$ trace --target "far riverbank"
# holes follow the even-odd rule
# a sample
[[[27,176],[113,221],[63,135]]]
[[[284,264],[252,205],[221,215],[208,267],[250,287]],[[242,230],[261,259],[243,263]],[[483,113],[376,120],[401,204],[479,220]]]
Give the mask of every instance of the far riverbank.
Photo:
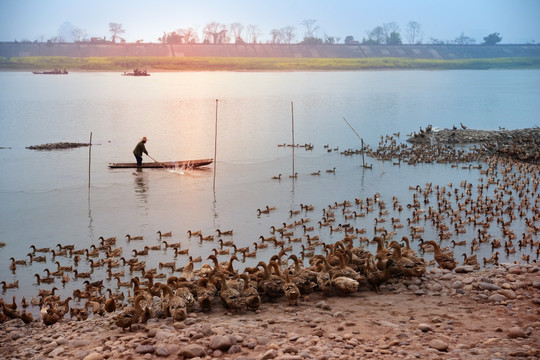
[[[496,69],[540,69],[540,58],[534,57],[463,59],[448,60],[434,59],[394,58],[387,57],[373,58],[287,58],[243,57],[159,57],[155,56],[135,57],[78,57],[56,56],[29,56],[25,57],[0,58],[0,70],[17,71],[41,71],[55,69],[66,69],[70,71],[119,71],[132,70],[136,68],[145,68],[149,73],[157,71],[347,71],[370,70],[473,70]]]

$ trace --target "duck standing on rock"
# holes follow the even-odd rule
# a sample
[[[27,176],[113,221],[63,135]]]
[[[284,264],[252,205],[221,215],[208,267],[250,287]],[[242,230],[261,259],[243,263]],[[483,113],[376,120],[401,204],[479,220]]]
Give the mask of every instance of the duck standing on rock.
[[[454,258],[452,252],[443,252],[438,245],[433,239],[429,241],[425,242],[424,241],[423,246],[429,245],[433,246],[434,250],[434,259],[442,269],[452,270],[457,266],[457,262]]]
[[[300,291],[294,282],[290,280],[289,273],[288,271],[285,271],[285,280],[283,284],[283,290],[288,300],[289,305],[297,305],[298,299],[301,296]]]
[[[241,309],[245,306],[244,299],[240,291],[229,283],[232,280],[226,280],[223,273],[219,273],[215,276],[220,280],[221,287],[218,293],[221,302],[224,307],[228,309],[236,312]]]
[[[144,295],[138,295],[134,301],[134,307],[128,308],[121,313],[117,315],[113,316],[113,320],[116,325],[124,330],[128,327],[131,332],[132,325],[138,323],[142,313],[142,309],[139,303],[144,299]]]
[[[368,282],[373,288],[377,293],[380,293],[380,286],[387,281],[392,277],[390,270],[390,267],[395,266],[394,260],[390,258],[386,262],[382,271],[377,268],[373,261],[374,259],[373,255],[369,254],[366,260],[366,265],[365,270],[366,278]]]
[[[359,286],[359,282],[349,277],[342,276],[337,272],[331,279],[331,284],[340,296],[347,296],[347,295],[358,291]]]
[[[257,282],[250,280],[249,275],[245,272],[240,275],[244,282],[242,290],[242,296],[244,297],[244,301],[247,309],[258,310],[261,304],[261,299],[259,293],[257,289]]]

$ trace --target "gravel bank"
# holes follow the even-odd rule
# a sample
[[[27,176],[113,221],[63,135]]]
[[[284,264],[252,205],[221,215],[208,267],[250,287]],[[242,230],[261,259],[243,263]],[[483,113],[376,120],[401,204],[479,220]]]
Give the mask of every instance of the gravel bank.
[[[7,359],[152,359],[156,358],[195,359],[356,359],[360,358],[375,359],[442,359],[538,359],[540,344],[540,268],[537,264],[525,265],[503,264],[497,267],[478,271],[469,266],[458,267],[452,272],[432,267],[423,277],[409,280],[395,280],[382,286],[382,294],[377,294],[365,287],[348,297],[324,297],[319,292],[295,306],[289,306],[286,299],[282,298],[273,303],[264,303],[257,312],[243,311],[231,314],[216,305],[210,313],[194,312],[183,322],[174,322],[170,319],[151,319],[148,323],[135,325],[132,332],[115,327],[111,314],[79,322],[65,319],[47,328],[40,320],[26,326],[19,320],[10,320],[0,325],[0,357]]]
[[[432,143],[455,144],[466,144],[490,142],[498,142],[502,143],[509,142],[519,142],[525,139],[533,139],[540,140],[540,128],[530,128],[526,129],[506,130],[485,130],[463,129],[444,129],[436,131],[429,131],[421,130],[412,134],[406,141],[415,144],[428,144]]]

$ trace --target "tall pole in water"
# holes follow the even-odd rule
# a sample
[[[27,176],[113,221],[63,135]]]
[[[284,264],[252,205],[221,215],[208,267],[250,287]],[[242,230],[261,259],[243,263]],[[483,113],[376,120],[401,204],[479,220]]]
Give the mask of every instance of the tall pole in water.
[[[213,186],[213,190],[215,194],[216,171],[216,167],[217,149],[217,140],[218,120],[218,99],[216,99],[216,106],[215,125],[215,141],[214,160],[214,167]]]
[[[295,161],[295,148],[294,129],[294,111],[293,102],[291,102],[291,106],[292,122],[292,174],[293,180],[295,177]]]
[[[363,142],[363,140],[352,126],[345,118],[343,118],[344,120],[351,129],[362,142],[362,149],[364,149]],[[368,149],[373,158],[375,159],[381,169],[383,173],[385,172],[384,169],[371,150]]]
[[[362,138],[361,140],[362,150],[361,148],[362,153],[363,167],[365,167],[365,160],[364,147],[364,143]]]
[[[89,157],[88,174],[88,187],[90,190],[91,170],[91,157],[92,139],[92,132],[90,133],[89,148]]]

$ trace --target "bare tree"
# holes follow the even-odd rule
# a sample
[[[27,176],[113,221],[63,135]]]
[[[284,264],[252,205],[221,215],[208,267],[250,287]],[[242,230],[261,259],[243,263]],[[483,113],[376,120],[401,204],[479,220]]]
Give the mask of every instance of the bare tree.
[[[283,35],[283,39],[285,43],[290,44],[295,38],[296,37],[295,32],[295,28],[292,26],[287,26],[280,29]]]
[[[195,29],[190,27],[191,28],[179,29],[178,28],[177,33],[182,37],[183,41],[183,43],[194,43],[198,42],[198,35]]]
[[[305,34],[305,38],[313,38],[315,37],[315,33],[319,28],[320,27],[315,25],[315,24],[317,21],[318,20],[310,19],[306,19],[301,22],[301,25],[305,26],[306,30]]]
[[[399,35],[400,29],[397,23],[395,22],[390,22],[388,23],[384,23],[383,25],[384,35],[387,43],[388,41],[388,39],[391,38],[392,34],[391,36],[392,33],[398,33]]]
[[[336,44],[339,40],[335,36],[331,36],[326,34],[324,36],[324,43],[327,44]]]
[[[216,22],[211,22],[203,27],[203,32],[205,37],[204,42],[207,43],[220,44],[225,43],[229,40],[229,35],[227,30],[227,26]]]
[[[406,30],[407,38],[410,44],[421,44],[422,42],[423,36],[423,32],[422,25],[415,21],[409,21],[411,22],[407,23]]]
[[[460,36],[457,37],[454,41],[455,44],[462,45],[466,45],[473,44],[477,41],[476,40],[470,37],[464,35],[463,31]]]
[[[118,35],[126,33],[121,24],[112,22],[110,23],[109,24],[109,33],[111,33],[112,41],[112,42],[116,42],[116,38],[119,38],[124,39]]]
[[[57,36],[59,40],[59,42],[63,42],[72,41],[73,39],[73,34],[74,26],[69,22],[65,22],[59,27]]]
[[[241,43],[243,42],[242,33],[244,29],[244,26],[240,23],[232,23],[229,28],[230,37],[234,39],[235,43]]]
[[[86,31],[80,28],[74,28],[71,33],[71,38],[72,36],[73,41],[78,42],[86,40],[87,35]]]
[[[255,44],[261,34],[261,32],[258,26],[250,24],[250,25],[247,26],[248,37],[248,41]]]
[[[273,44],[279,44],[283,42],[284,38],[282,31],[279,29],[272,29],[270,33],[271,34],[271,38],[270,42]]]

